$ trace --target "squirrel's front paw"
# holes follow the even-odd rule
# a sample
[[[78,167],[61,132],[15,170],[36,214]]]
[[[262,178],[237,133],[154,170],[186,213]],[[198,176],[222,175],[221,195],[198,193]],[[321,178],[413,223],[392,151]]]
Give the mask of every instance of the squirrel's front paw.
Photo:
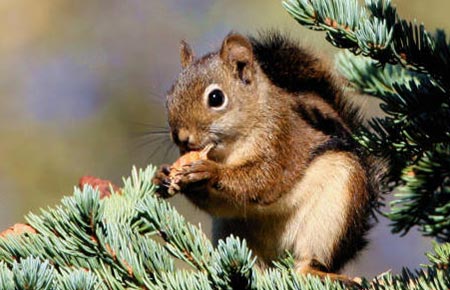
[[[191,187],[197,187],[201,184],[202,185],[214,184],[218,179],[220,169],[219,164],[213,161],[209,160],[199,160],[194,162],[184,165],[179,173],[176,174],[175,179],[175,185],[182,191]]]
[[[165,164],[160,166],[152,180],[153,183],[158,186],[156,193],[160,196],[164,198],[170,197],[171,196],[169,193],[169,188],[171,183],[169,175],[170,173],[170,165]]]

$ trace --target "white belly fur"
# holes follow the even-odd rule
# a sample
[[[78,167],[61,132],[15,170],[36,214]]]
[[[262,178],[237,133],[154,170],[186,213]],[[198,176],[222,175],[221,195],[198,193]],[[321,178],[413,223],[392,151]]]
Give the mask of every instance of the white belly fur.
[[[275,259],[287,250],[293,254],[301,267],[302,260],[306,262],[311,259],[315,259],[325,265],[329,264],[336,242],[340,240],[346,222],[346,218],[354,187],[351,183],[351,177],[357,170],[361,170],[360,166],[351,154],[343,152],[328,152],[314,159],[301,179],[292,190],[275,203],[268,206],[253,207],[249,212],[246,219],[214,219],[214,237],[220,238],[232,233],[246,239],[251,249],[265,262]]]

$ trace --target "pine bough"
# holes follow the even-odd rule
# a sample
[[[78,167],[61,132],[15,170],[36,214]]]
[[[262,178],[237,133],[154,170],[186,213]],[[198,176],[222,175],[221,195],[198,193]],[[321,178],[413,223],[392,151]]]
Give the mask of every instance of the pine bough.
[[[30,214],[25,219],[33,231],[20,234],[9,233],[0,239],[0,289],[199,289],[345,289],[339,282],[323,281],[315,277],[298,275],[295,271],[292,258],[287,254],[285,258],[275,263],[272,269],[262,271],[255,266],[256,260],[244,241],[232,236],[219,242],[215,248],[199,227],[189,224],[170,204],[154,195],[155,187],[150,181],[156,169],[149,167],[144,170],[133,169],[131,177],[124,180],[124,186],[120,193],[114,193],[108,198],[100,199],[100,193],[88,185],[81,190],[76,188],[73,196],[63,198],[59,206],[41,211],[40,215]],[[384,274],[370,282],[363,279],[363,286],[370,289],[446,289],[450,287],[449,272],[450,244],[435,245],[435,253],[429,255],[430,265],[418,271],[405,270],[402,275],[395,276]]]

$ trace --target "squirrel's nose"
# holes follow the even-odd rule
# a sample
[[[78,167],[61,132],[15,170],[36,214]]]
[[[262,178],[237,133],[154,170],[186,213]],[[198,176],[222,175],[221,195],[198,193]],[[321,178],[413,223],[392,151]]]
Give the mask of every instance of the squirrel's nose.
[[[187,129],[182,129],[184,128],[180,129],[174,134],[174,141],[181,147],[183,147],[183,149],[191,149],[196,147],[196,143],[195,138]]]
[[[179,142],[183,144],[188,144],[189,142],[190,136],[191,136],[190,132],[186,129],[182,128],[177,133]]]

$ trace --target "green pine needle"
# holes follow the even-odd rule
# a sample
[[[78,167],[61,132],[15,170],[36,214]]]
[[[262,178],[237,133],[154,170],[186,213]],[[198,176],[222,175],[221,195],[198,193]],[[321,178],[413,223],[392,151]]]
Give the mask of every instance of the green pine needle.
[[[150,182],[156,169],[149,167],[145,170],[132,169],[132,177],[124,181],[125,185],[121,192],[99,201],[97,191],[87,186],[81,191],[76,189],[73,196],[64,198],[59,206],[42,211],[40,215],[28,215],[28,222],[38,233],[11,234],[0,239],[0,289],[118,289],[281,289],[345,289],[341,283],[296,273],[293,257],[288,253],[285,258],[274,262],[275,267],[263,271],[257,267],[257,258],[253,256],[245,241],[232,236],[220,241],[215,248],[199,228],[190,224],[172,207],[165,201],[155,196],[155,188]],[[450,245],[436,246],[435,254],[428,254],[431,264],[426,267],[427,271],[412,272],[408,271],[398,276],[386,275],[378,277],[373,283],[363,279],[366,289],[405,289],[406,285],[419,285],[415,289],[445,289],[449,287],[448,272]],[[176,269],[175,260],[182,260],[192,267],[188,270]],[[153,240],[156,233],[164,239],[163,244]],[[61,223],[67,223],[65,229]]]

